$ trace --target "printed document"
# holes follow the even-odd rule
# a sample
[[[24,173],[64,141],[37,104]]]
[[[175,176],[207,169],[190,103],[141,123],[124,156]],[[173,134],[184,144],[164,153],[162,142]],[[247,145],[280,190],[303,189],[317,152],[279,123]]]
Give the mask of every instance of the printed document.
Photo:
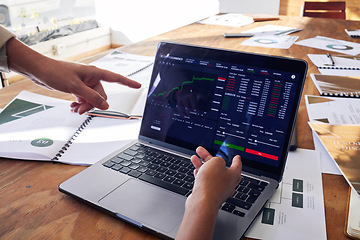
[[[278,189],[265,206],[264,210],[255,220],[253,224],[245,234],[246,237],[258,239],[284,239],[301,240],[305,239],[310,240],[317,240],[326,239],[326,230],[324,204],[321,173],[320,168],[320,160],[318,152],[312,150],[299,149],[289,153],[283,178]]]

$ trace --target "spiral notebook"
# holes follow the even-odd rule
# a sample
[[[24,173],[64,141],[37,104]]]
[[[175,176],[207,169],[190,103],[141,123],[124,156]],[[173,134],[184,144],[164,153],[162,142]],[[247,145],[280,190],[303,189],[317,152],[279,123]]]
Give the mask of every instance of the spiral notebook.
[[[70,101],[63,100],[23,91],[8,104],[0,114],[0,157],[28,160],[45,161],[51,161],[77,165],[90,165],[96,162],[110,152],[115,151],[118,147],[126,144],[131,140],[136,139],[140,124],[140,120],[131,120],[133,121],[105,118],[101,118],[85,115],[79,115],[70,111]],[[113,134],[118,132],[122,134]]]
[[[319,92],[322,96],[345,97],[349,97],[360,98],[360,77],[353,77],[337,76],[317,74],[310,74],[311,78]]]
[[[355,38],[359,38],[360,36],[360,29],[355,30],[351,30],[345,29],[345,31],[350,37]]]
[[[313,63],[317,66],[320,73],[325,75],[348,76],[360,76],[360,57],[345,55],[318,54],[308,54],[308,56]]]

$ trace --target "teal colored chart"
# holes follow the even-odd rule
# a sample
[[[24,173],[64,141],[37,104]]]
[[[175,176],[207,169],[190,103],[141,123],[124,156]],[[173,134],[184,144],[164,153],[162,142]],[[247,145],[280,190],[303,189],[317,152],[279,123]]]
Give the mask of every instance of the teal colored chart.
[[[25,117],[35,114],[39,112],[44,111],[53,107],[54,106],[43,105],[45,104],[39,104],[19,99],[15,99],[12,103],[5,108],[0,114],[0,125]]]

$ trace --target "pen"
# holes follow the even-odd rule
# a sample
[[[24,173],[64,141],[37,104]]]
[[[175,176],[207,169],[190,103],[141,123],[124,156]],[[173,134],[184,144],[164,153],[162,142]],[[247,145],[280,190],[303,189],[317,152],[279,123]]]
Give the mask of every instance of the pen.
[[[327,57],[331,60],[331,65],[334,66],[335,64],[335,63],[330,53],[327,53]]]
[[[227,38],[234,38],[247,37],[251,37],[254,35],[251,33],[224,33],[224,37]]]

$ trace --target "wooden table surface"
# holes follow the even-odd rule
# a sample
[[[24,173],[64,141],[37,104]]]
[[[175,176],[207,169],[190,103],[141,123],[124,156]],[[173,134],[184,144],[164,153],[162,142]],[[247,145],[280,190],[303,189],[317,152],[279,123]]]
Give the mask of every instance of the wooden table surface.
[[[85,167],[34,161],[26,161],[0,158],[0,239],[158,239],[157,237],[142,231],[59,192],[57,185],[84,169]],[[292,35],[300,36],[298,40],[314,37],[318,35],[360,43],[360,39],[350,38],[343,29],[360,29],[360,23],[355,21],[291,17],[281,16],[279,21],[258,22],[241,28],[200,24],[194,23],[131,45],[123,46],[120,50],[132,53],[146,55],[154,55],[159,41],[168,41],[250,52],[292,57],[306,60],[310,64],[303,94],[320,95],[309,77],[309,73],[318,73],[317,69],[308,58],[306,54],[315,53],[323,54],[327,51],[301,46],[295,44],[288,49],[276,49],[245,46],[240,44],[245,40],[240,38],[230,39],[222,37],[224,32],[238,32],[269,24],[280,25],[304,29]],[[326,228],[328,239],[346,239],[344,232],[347,199],[349,187],[342,176],[322,174],[324,192],[326,223]],[[39,87],[28,80],[25,80],[0,90],[0,108],[2,108],[21,91],[25,89],[32,92],[65,99],[74,99],[71,95],[52,91]],[[302,98],[297,121],[299,148],[314,149],[311,131],[307,124],[308,118],[304,98]]]

